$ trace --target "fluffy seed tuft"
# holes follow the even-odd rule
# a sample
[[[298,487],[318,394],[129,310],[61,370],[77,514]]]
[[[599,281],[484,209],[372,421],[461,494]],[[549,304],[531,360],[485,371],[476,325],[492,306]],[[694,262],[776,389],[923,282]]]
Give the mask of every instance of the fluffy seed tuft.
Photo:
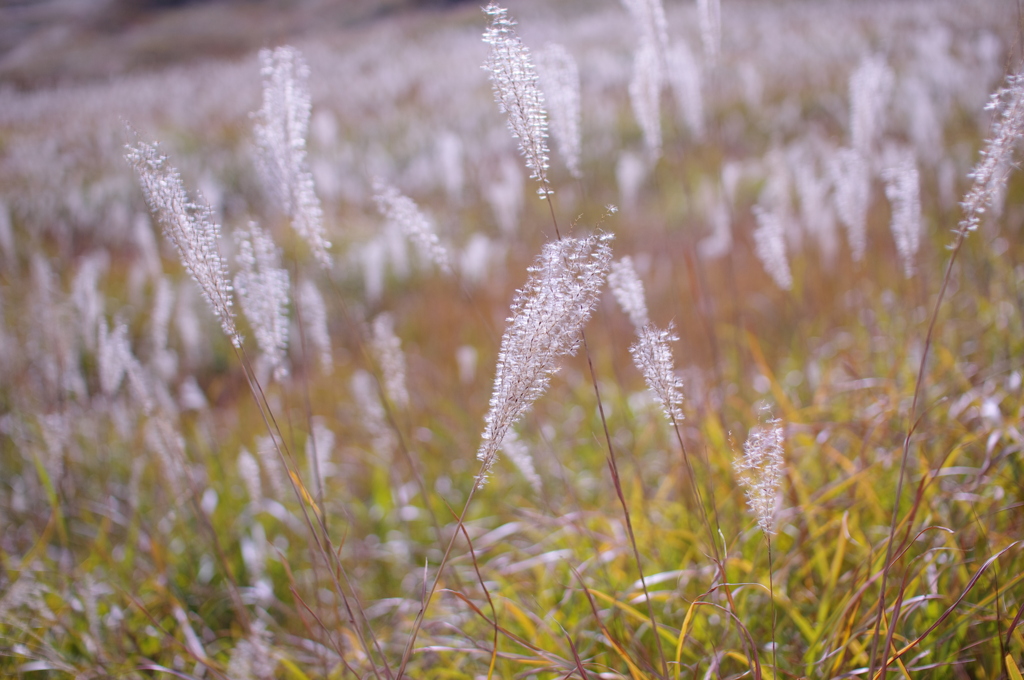
[[[493,391],[477,456],[485,465],[479,480],[482,484],[510,427],[521,418],[547,387],[553,374],[558,370],[558,358],[575,353],[580,341],[581,331],[596,305],[611,260],[610,235],[602,234],[581,239],[567,238],[546,244],[535,265],[529,269],[530,276],[524,288],[518,291],[510,311],[509,324],[502,338]]]

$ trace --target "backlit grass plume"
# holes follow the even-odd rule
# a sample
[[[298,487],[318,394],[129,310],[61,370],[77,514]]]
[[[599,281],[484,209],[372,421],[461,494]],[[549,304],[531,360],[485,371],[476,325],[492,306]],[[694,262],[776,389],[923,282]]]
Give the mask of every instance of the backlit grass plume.
[[[451,273],[451,263],[447,249],[442,245],[433,222],[412,199],[404,195],[396,188],[377,179],[374,183],[374,199],[381,214],[390,222],[398,226],[419,251],[423,260],[433,262],[442,272]]]
[[[295,230],[309,245],[318,263],[325,267],[331,265],[327,250],[331,245],[325,238],[321,205],[315,193],[313,179],[306,162],[306,136],[310,120],[311,101],[307,83],[310,70],[298,50],[288,45],[272,50],[262,50],[260,54],[263,82],[263,101],[261,109],[254,114],[255,122],[254,133],[258,151],[257,164],[266,189],[278,206],[290,219]]]
[[[519,144],[532,178],[539,182],[538,194],[544,199],[550,192],[547,176],[549,164],[549,151],[547,143],[548,125],[544,97],[537,83],[538,77],[530,52],[515,32],[515,21],[508,16],[507,10],[491,2],[484,10],[491,18],[491,24],[484,34],[483,41],[492,47],[484,66],[491,79],[496,100],[502,112],[508,113],[508,127]]]
[[[746,493],[749,507],[756,518],[759,526],[767,537],[773,533],[775,507],[784,470],[783,431],[781,419],[771,418],[769,413],[765,410],[768,419],[751,430],[744,445],[744,455],[733,463],[738,479]]]
[[[290,281],[289,273],[280,266],[280,253],[270,236],[254,222],[250,222],[247,228],[237,231],[235,235],[238,248],[236,259],[240,267],[234,281],[243,311],[251,326],[267,366],[273,373],[274,378],[280,380],[288,374],[286,363],[289,327],[288,308]]]
[[[1005,86],[993,94],[985,110],[995,112],[991,133],[981,154],[981,160],[972,170],[969,176],[973,183],[962,204],[965,215],[958,225],[957,232],[962,237],[977,228],[985,211],[991,206],[994,198],[1005,185],[1011,168],[1014,147],[1024,134],[1024,72],[1008,77]]]
[[[125,157],[134,167],[150,208],[156,215],[164,234],[177,250],[183,266],[198,284],[206,301],[220,322],[225,333],[236,347],[241,347],[241,338],[235,326],[231,284],[228,278],[226,262],[219,252],[220,226],[214,221],[212,210],[208,205],[193,202],[188,198],[179,172],[169,165],[167,157],[159,154],[156,146],[140,142],[136,147],[129,147]]]
[[[550,43],[538,53],[537,64],[551,119],[551,131],[561,156],[572,177],[576,179],[581,179],[580,160],[580,121],[581,115],[580,92],[580,78],[576,61],[565,47],[556,43]]]
[[[682,400],[682,382],[675,373],[674,363],[670,343],[678,340],[670,326],[666,331],[649,324],[638,330],[638,340],[630,348],[630,352],[637,367],[643,374],[648,387],[660,403],[666,416],[672,424],[678,424],[684,417],[681,408]]]
[[[636,272],[632,258],[627,255],[611,263],[610,271],[608,276],[609,286],[617,302],[630,319],[639,334],[649,322],[644,287]]]
[[[600,234],[581,239],[565,238],[545,245],[535,265],[528,269],[531,275],[524,288],[517,292],[503,337],[497,365],[494,387],[477,456],[484,464],[480,478],[483,482],[509,429],[545,390],[558,367],[557,362],[560,357],[573,354],[580,343],[581,331],[596,305],[611,260],[610,235]]]

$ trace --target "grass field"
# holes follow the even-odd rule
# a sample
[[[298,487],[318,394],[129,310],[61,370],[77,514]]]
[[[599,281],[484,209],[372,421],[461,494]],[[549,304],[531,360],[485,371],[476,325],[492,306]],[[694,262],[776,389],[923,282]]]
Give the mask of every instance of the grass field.
[[[1018,7],[1011,1],[677,2],[545,2],[509,0],[520,43],[474,3],[409,10],[406,3],[274,6],[226,3],[122,17],[107,46],[89,28],[50,51],[43,38],[0,59],[0,676],[20,678],[537,678],[1020,678],[1024,662],[1024,245],[1024,184],[1014,153],[1024,129],[1024,82]],[[227,49],[203,48],[221,17],[238,18]]]

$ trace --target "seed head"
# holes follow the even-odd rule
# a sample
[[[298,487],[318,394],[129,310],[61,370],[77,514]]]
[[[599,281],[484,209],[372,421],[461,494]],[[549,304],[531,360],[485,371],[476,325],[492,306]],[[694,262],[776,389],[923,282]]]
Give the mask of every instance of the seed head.
[[[770,412],[764,410],[766,419],[762,420],[762,424],[752,428],[745,443],[743,457],[734,461],[734,468],[741,484],[745,490],[749,507],[755,516],[762,531],[767,535],[773,533],[773,521],[778,494],[784,470],[783,429],[781,420],[770,418]]]

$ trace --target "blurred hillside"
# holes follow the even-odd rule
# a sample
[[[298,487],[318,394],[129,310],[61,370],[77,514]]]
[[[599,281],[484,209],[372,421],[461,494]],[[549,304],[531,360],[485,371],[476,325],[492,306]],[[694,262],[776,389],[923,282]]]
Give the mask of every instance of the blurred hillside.
[[[214,57],[233,57],[301,35],[330,32],[422,9],[432,10],[460,4],[459,0],[27,0],[7,0],[0,4],[0,84],[26,90],[144,71]]]

